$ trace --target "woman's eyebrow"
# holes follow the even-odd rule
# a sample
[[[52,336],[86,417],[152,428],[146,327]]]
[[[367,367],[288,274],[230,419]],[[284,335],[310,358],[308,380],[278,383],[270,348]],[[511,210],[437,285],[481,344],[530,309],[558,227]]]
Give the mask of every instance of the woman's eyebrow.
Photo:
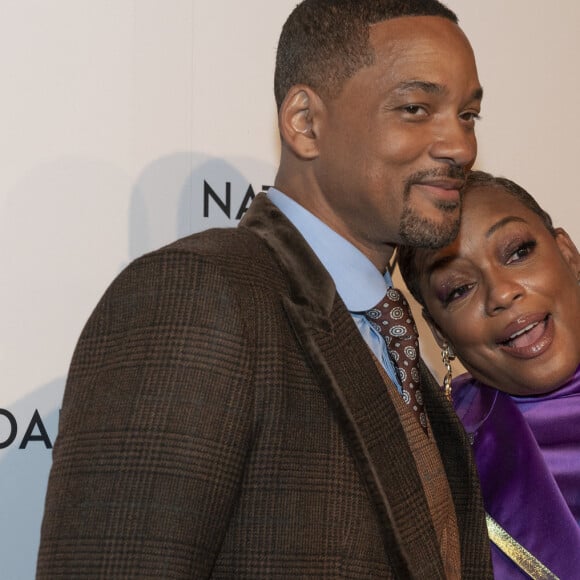
[[[425,268],[425,273],[428,278],[432,275],[435,271],[443,268],[456,259],[458,253],[450,253],[435,260]]]
[[[492,235],[498,230],[510,223],[513,222],[528,223],[523,218],[516,216],[506,216],[491,226],[486,232],[485,237],[488,238]]]

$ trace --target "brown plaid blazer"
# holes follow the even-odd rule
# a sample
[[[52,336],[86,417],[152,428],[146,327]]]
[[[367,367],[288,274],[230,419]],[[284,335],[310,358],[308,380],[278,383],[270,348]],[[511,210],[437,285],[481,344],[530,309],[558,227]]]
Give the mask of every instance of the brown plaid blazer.
[[[47,494],[37,572],[37,579],[77,578],[216,578],[259,579],[272,578],[429,579],[444,578],[442,562],[416,467],[395,410],[370,353],[326,272],[303,238],[266,197],[258,195],[238,228],[201,232],[136,260],[115,280],[97,306],[82,333],[71,363]],[[492,578],[487,534],[475,469],[463,429],[426,369],[422,370],[426,403],[453,494],[461,538],[463,579]]]

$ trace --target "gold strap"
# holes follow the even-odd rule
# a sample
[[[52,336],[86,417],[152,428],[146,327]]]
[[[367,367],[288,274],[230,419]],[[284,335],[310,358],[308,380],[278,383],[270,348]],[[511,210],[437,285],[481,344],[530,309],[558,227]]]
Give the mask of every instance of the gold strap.
[[[489,538],[501,551],[534,580],[559,580],[558,577],[521,545],[488,514],[486,512],[486,519]]]

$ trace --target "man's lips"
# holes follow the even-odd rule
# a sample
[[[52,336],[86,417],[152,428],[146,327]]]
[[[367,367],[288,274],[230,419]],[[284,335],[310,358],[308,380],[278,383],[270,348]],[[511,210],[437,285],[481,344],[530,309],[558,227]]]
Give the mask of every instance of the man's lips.
[[[464,184],[463,180],[447,179],[432,179],[414,183],[414,186],[417,187],[427,193],[431,196],[441,200],[455,202],[459,201],[460,194],[459,192]]]
[[[507,326],[497,340],[497,343],[500,347],[502,351],[519,358],[533,358],[543,353],[551,344],[554,338],[554,327],[553,318],[545,313],[534,313],[534,314],[522,316]]]

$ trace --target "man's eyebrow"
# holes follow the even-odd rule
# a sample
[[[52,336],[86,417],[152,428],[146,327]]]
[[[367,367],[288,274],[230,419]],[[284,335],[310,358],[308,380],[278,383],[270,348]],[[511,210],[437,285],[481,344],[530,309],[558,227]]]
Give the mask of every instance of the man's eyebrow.
[[[400,93],[406,93],[419,90],[428,93],[435,94],[439,94],[445,91],[445,89],[442,85],[435,83],[426,81],[414,80],[409,81],[405,81],[398,84],[395,90]]]
[[[447,89],[442,85],[433,82],[417,80],[412,80],[410,81],[404,81],[398,84],[396,88],[396,91],[402,94],[415,91],[421,91],[430,94],[443,94]],[[483,98],[483,88],[479,85],[473,92],[469,100],[481,101]]]
[[[475,100],[480,101],[483,99],[483,88],[481,87],[477,87],[479,88],[475,89],[471,97],[471,100]]]

